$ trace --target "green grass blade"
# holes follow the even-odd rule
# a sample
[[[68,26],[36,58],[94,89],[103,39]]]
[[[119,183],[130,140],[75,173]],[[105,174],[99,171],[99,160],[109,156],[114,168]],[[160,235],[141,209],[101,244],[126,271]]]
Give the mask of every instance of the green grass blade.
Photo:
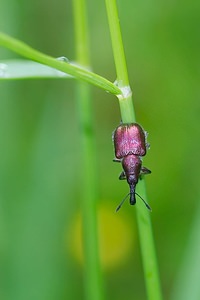
[[[28,60],[16,59],[9,59],[11,60],[6,60],[0,61],[0,80],[6,80],[27,79],[34,79],[51,78],[71,78],[73,77],[65,73],[39,63],[32,61]]]
[[[125,58],[124,50],[122,40],[118,14],[116,0],[105,0],[106,4],[111,36],[113,50],[117,74],[117,81],[118,85],[121,89],[123,95],[118,97],[120,106],[122,122],[125,123],[130,123],[135,122],[135,116],[132,99],[132,93],[129,84],[127,68]],[[151,221],[149,212],[139,200],[136,206],[137,214],[137,218],[142,257],[144,272],[147,294],[149,300],[161,300],[162,298],[161,290],[156,257],[153,235],[151,225]],[[144,180],[140,180],[142,181],[138,185],[138,190],[140,195],[148,202],[146,193]]]
[[[98,241],[97,218],[97,201],[98,195],[97,190],[98,182],[97,178],[96,153],[94,137],[92,112],[91,105],[92,101],[89,86],[82,83],[77,84],[77,99],[79,116],[80,132],[82,160],[81,188],[82,192],[81,201],[82,205],[83,227],[84,259],[85,257],[84,272],[84,276],[85,296],[87,300],[103,300],[103,292],[102,277],[100,263]],[[88,31],[86,11],[86,5],[84,0],[74,0],[73,5],[75,25],[76,58],[81,65],[87,66],[90,64]]]
[[[79,67],[74,64],[65,61],[59,60],[47,55],[40,52],[34,49],[22,42],[5,34],[0,31],[0,46],[3,46],[17,53],[22,56],[40,63],[51,67],[73,76],[77,79],[79,79],[94,85],[111,93],[116,95],[121,93],[120,89],[112,83],[103,77],[100,76],[83,68]]]
[[[111,0],[105,0],[106,4],[109,25],[112,43],[113,47],[113,51],[115,63],[117,74],[117,78],[118,86],[120,87],[129,86],[128,74],[127,71],[125,55],[124,51],[122,38],[121,31],[118,14],[117,7],[115,1]]]

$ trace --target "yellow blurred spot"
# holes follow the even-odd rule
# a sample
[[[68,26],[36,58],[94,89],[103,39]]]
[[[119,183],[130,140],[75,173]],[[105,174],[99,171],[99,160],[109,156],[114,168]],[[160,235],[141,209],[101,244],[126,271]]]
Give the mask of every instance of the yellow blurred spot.
[[[133,223],[130,219],[120,212],[116,213],[113,208],[106,205],[102,205],[98,210],[98,221],[99,243],[99,250],[101,263],[103,268],[107,270],[112,269],[120,265],[125,262],[129,255],[130,251],[133,252],[133,243],[135,239],[135,229]],[[75,258],[82,264],[84,260],[83,250],[82,225],[82,218],[80,213],[75,216],[70,232],[70,240],[68,240],[71,250]]]

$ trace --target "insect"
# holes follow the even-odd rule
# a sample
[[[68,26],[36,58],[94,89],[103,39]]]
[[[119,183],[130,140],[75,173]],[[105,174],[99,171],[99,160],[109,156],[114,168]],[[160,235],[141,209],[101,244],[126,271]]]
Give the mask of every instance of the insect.
[[[136,195],[139,196],[149,210],[151,210],[150,206],[146,202],[140,195],[136,193],[135,189],[139,179],[142,175],[149,174],[152,172],[142,165],[141,157],[146,155],[146,152],[150,145],[147,142],[146,137],[147,139],[147,134],[139,124],[135,123],[131,123],[129,124],[120,124],[115,130],[113,134],[113,138],[115,151],[115,158],[112,160],[115,162],[121,162],[123,170],[118,178],[121,180],[126,179],[130,187],[130,191],[125,197],[119,205],[116,210],[117,211],[119,210],[124,202],[129,195],[130,197],[130,204],[135,206],[136,202]]]

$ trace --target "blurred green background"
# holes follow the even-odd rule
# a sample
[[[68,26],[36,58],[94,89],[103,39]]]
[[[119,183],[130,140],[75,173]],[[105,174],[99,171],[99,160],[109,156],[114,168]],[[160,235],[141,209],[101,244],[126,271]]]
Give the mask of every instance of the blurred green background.
[[[0,82],[0,245],[1,279],[0,296],[2,300],[84,299],[80,235],[80,210],[81,195],[79,171],[81,167],[81,150],[78,132],[78,117],[75,96],[76,81],[71,80],[41,80]],[[144,160],[144,165],[152,170],[152,174],[146,177],[149,202],[153,210],[152,219],[163,291],[165,299],[169,299],[181,275],[190,276],[184,271],[184,262],[191,266],[197,245],[193,242],[199,240],[193,229],[199,210],[200,190],[199,179],[200,159],[199,116],[200,108],[199,71],[200,61],[199,22],[200,2],[119,0],[118,4],[123,37],[137,120],[149,133],[150,150]],[[95,124],[99,186],[99,222],[101,237],[101,249],[107,299],[146,299],[135,215],[135,208],[125,204],[118,214],[113,211],[128,191],[127,183],[117,180],[121,166],[112,162],[113,157],[112,132],[120,121],[119,107],[115,97],[96,88],[92,88],[93,107]],[[71,1],[47,1],[1,0],[0,9],[0,30],[26,42],[33,47],[54,57],[65,56],[70,60],[75,60],[74,33]],[[104,1],[88,1],[88,8],[92,64],[93,71],[112,81],[116,78]],[[5,49],[0,48],[0,60],[18,56]],[[200,263],[196,259],[196,266],[200,268]]]

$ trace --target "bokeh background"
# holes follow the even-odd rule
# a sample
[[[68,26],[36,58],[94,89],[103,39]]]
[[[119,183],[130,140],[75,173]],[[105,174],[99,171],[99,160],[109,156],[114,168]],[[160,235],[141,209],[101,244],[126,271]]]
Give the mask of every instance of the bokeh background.
[[[79,136],[77,107],[75,99],[76,81],[62,79],[52,80],[41,80],[0,82],[0,246],[1,280],[0,297],[4,300],[84,299],[81,240],[81,180],[79,173],[81,166],[81,150]],[[198,1],[145,1],[119,0],[118,4],[123,37],[137,120],[149,133],[150,150],[144,160],[144,165],[152,170],[152,174],[146,177],[149,204],[153,207],[152,220],[164,298],[170,299],[191,275],[194,281],[199,279],[193,276],[193,259],[197,268],[200,264],[196,256],[199,245],[198,234],[198,220],[200,193],[200,162],[199,157],[200,149],[199,126],[200,101],[199,77],[200,59],[199,22],[200,5]],[[115,209],[128,190],[126,183],[118,180],[121,165],[112,163],[113,155],[112,132],[120,121],[119,107],[115,97],[96,88],[92,88],[94,122],[96,142],[99,185],[99,216],[100,248],[107,299],[146,299],[145,289],[135,215],[135,208],[125,203],[119,213],[115,215]],[[0,30],[24,41],[33,47],[55,57],[65,56],[70,60],[75,60],[74,33],[71,0],[47,1],[1,0],[0,9]],[[113,81],[115,80],[115,71],[104,1],[88,1],[88,6],[92,67],[95,72]],[[5,49],[0,48],[0,59],[15,58],[18,56]],[[188,298],[185,293],[182,299],[200,299],[198,288],[196,294]]]

